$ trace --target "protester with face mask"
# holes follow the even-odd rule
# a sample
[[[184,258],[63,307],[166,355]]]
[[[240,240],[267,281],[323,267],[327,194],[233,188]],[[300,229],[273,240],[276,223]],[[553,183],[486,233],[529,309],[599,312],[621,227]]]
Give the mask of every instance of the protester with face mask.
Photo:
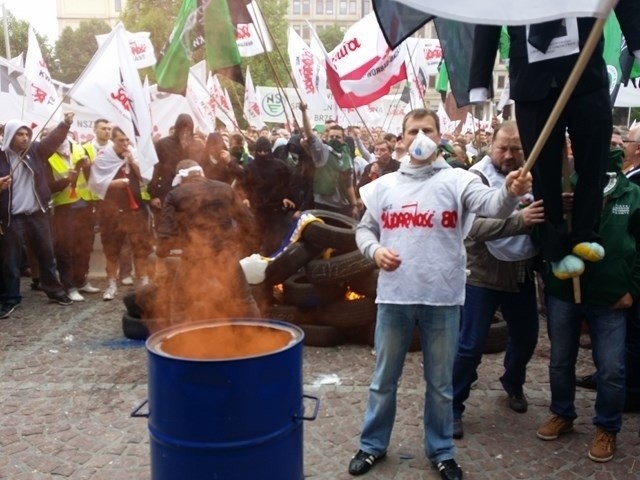
[[[283,240],[290,227],[291,221],[291,214],[296,207],[291,198],[291,172],[286,164],[273,156],[271,142],[265,137],[260,137],[256,143],[254,161],[246,167],[246,176],[241,184],[255,218],[257,227],[257,235],[261,242],[260,253],[267,256],[275,253]]]
[[[531,186],[531,175],[520,178],[520,170],[509,173],[500,189],[484,185],[478,176],[461,169],[454,169],[443,159],[438,147],[440,141],[439,122],[435,112],[423,108],[408,112],[403,122],[403,140],[408,147],[410,160],[402,164],[398,171],[383,176],[359,189],[366,211],[357,228],[356,239],[360,251],[380,268],[377,289],[377,315],[375,332],[376,364],[370,388],[360,441],[359,449],[349,463],[349,472],[353,475],[364,474],[387,454],[396,410],[396,393],[404,362],[415,328],[419,328],[425,378],[427,385],[423,419],[425,428],[424,449],[426,455],[444,480],[462,480],[462,470],[454,459],[452,392],[452,371],[457,345],[461,306],[464,302],[465,262],[463,240],[472,219],[472,213],[503,218],[509,216],[519,201],[519,196],[528,192]]]
[[[308,148],[316,168],[313,183],[315,208],[332,211],[356,218],[359,216],[357,201],[353,179],[353,163],[348,146],[345,142],[345,133],[343,128],[336,124],[332,124],[326,133],[326,143],[324,143],[313,133],[306,110],[307,106],[301,103],[304,130]]]

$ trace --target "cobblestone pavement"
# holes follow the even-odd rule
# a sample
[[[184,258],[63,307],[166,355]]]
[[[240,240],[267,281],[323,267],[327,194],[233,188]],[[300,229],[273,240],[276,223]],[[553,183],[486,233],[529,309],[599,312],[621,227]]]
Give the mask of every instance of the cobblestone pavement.
[[[29,291],[27,278],[23,280],[24,304],[8,319],[0,320],[0,478],[16,480],[59,478],[103,480],[142,480],[150,478],[149,439],[146,420],[129,418],[130,411],[146,398],[147,359],[144,343],[125,339],[121,333],[122,291],[116,301],[103,302],[100,295],[88,296],[88,301],[67,307],[49,304],[43,293]],[[529,413],[517,414],[508,409],[500,383],[502,353],[485,357],[465,415],[465,438],[457,443],[457,458],[469,480],[544,479],[640,479],[640,414],[625,415],[615,459],[607,464],[596,464],[585,457],[594,428],[591,423],[594,392],[579,390],[577,395],[578,417],[575,432],[548,443],[535,438],[535,430],[548,416],[549,389],[547,369],[549,349],[544,329],[528,374],[526,392],[530,401]],[[304,347],[304,391],[322,398],[318,419],[304,423],[304,463],[305,479],[350,479],[345,467],[356,448],[374,358],[369,347],[345,346],[333,348]],[[425,459],[422,450],[422,417],[423,389],[420,353],[409,353],[398,395],[398,412],[388,457],[363,478],[371,480],[436,479],[440,477]],[[581,349],[578,370],[581,374],[591,372],[589,352]],[[98,277],[93,283],[104,288],[106,281]]]

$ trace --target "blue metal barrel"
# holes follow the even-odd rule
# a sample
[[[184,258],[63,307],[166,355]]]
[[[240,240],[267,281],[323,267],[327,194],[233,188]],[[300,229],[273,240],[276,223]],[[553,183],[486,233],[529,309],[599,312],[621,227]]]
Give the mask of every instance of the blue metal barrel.
[[[152,480],[198,480],[202,479],[239,480],[303,480],[303,419],[314,420],[318,409],[318,398],[308,397],[317,401],[312,417],[304,417],[302,385],[302,342],[304,334],[298,327],[280,321],[247,319],[232,319],[175,326],[156,333],[147,339],[148,363],[148,414],[141,415],[134,412],[133,416],[147,416],[150,435]],[[190,347],[186,356],[183,346],[177,356],[168,345],[185,337],[204,336],[215,338],[222,327],[231,327],[240,334],[248,332],[261,338],[273,333],[281,339],[286,332],[285,343],[271,351],[230,358],[210,358],[216,355],[192,353]]]

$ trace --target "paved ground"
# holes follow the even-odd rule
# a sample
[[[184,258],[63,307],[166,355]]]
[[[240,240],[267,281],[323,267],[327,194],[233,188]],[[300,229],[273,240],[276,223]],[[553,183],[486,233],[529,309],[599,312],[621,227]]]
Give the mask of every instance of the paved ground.
[[[0,320],[0,479],[27,480],[54,478],[105,480],[142,480],[150,478],[148,434],[146,420],[129,418],[129,412],[147,396],[146,350],[143,343],[124,339],[121,332],[121,301],[103,302],[99,294],[69,307],[48,304],[44,294],[28,291],[28,278],[23,280],[24,305],[7,320]],[[458,458],[468,480],[537,479],[640,479],[640,415],[625,415],[623,430],[619,435],[618,452],[614,461],[601,466],[588,460],[585,453],[593,431],[591,420],[594,393],[579,390],[577,401],[579,416],[575,432],[550,443],[535,438],[536,427],[548,417],[549,388],[547,370],[549,347],[543,330],[528,376],[529,413],[517,414],[508,409],[498,379],[501,373],[502,354],[487,355],[481,367],[480,378],[469,402],[465,419],[466,437],[458,443]],[[321,398],[319,419],[305,423],[304,458],[306,479],[347,480],[346,466],[356,446],[374,357],[368,347],[346,346],[334,348],[304,348],[304,390]],[[388,458],[363,478],[370,479],[439,479],[423,456],[421,418],[423,391],[420,353],[410,353],[399,392],[399,409]],[[581,349],[580,373],[590,372],[589,352]],[[94,283],[104,288],[106,280],[97,276]],[[254,479],[263,478],[258,471]]]

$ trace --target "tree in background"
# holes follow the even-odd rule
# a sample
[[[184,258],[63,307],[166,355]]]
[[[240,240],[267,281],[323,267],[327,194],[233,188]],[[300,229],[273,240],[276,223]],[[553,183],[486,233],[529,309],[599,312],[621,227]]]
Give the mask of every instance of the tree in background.
[[[344,37],[344,32],[338,25],[334,24],[318,32],[318,36],[328,53],[329,52],[334,49],[337,45],[341,43]]]
[[[71,83],[75,82],[98,49],[98,44],[95,36],[101,34],[109,33],[111,29],[110,25],[104,21],[98,20],[89,20],[87,21],[82,21],[75,30],[70,27],[66,27],[61,33],[55,46],[55,51],[56,61],[54,65],[49,65],[50,73],[54,79],[67,83]]]
[[[28,44],[28,34],[29,22],[16,19],[14,15],[9,11],[7,11],[7,21],[9,33],[9,42],[12,57],[16,57],[22,52],[26,58]],[[51,72],[54,62],[55,64],[53,49],[49,46],[47,37],[40,34],[36,30],[36,37],[38,40],[42,54]],[[4,57],[6,52],[4,37],[4,25],[0,21],[0,55]]]
[[[121,13],[120,19],[128,32],[149,32],[151,41],[154,47],[157,56],[165,44],[168,40],[174,26],[182,1],[178,0],[129,0],[126,7]],[[155,76],[152,68],[151,67],[140,70],[141,77],[148,76],[150,83],[155,83]],[[194,63],[196,63],[204,58],[204,49],[200,49],[195,54]]]

